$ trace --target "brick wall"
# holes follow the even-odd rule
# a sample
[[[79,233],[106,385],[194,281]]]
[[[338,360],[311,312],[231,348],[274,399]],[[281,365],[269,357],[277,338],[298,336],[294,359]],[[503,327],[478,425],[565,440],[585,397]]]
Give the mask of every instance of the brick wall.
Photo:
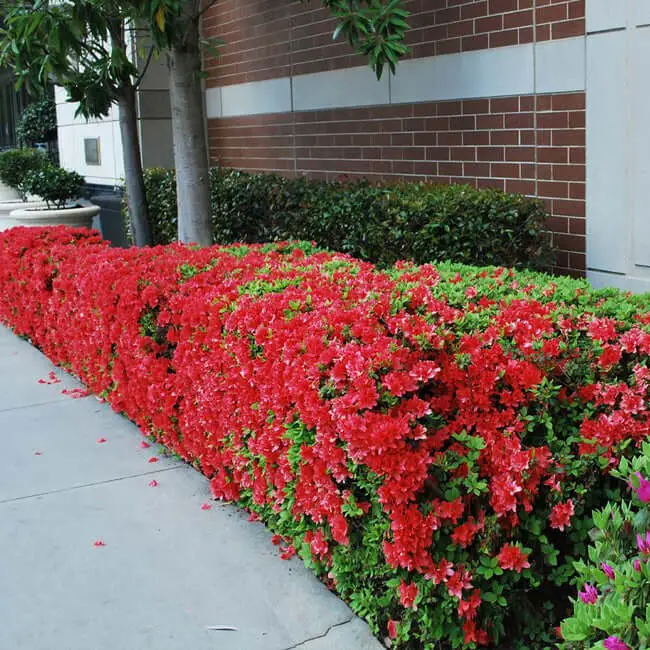
[[[399,179],[465,183],[540,196],[548,206],[555,245],[559,250],[557,271],[583,276],[585,269],[585,92],[550,94],[330,109],[211,119],[208,125],[210,152],[213,162],[249,170],[263,170],[317,177],[366,176],[372,179]],[[207,15],[205,27],[209,35],[218,35],[226,41],[219,58],[207,60],[209,88],[364,65],[366,61],[350,52],[345,43],[331,41],[332,21],[316,0],[302,4],[273,0],[220,0]],[[411,14],[408,38],[413,58],[501,47],[585,35],[585,0],[406,0]]]
[[[545,200],[552,215],[550,223],[559,252],[557,270],[579,274],[585,271],[585,93],[564,94],[410,104],[394,106],[359,108],[229,118],[211,121],[209,127],[210,151],[213,162],[249,170],[262,170],[301,174],[331,179],[344,175],[380,179],[429,180],[435,182],[469,183],[481,187],[495,187],[508,191],[537,195]]]
[[[334,24],[327,10],[321,8],[316,0],[302,4],[288,0],[220,0],[206,14],[204,28],[207,34],[224,39],[218,58],[210,57],[206,60],[207,87],[226,85],[363,65],[364,59],[354,54],[345,42],[331,40]],[[513,45],[585,35],[585,0],[406,0],[405,5],[411,13],[407,41],[412,50],[411,57],[415,58]]]

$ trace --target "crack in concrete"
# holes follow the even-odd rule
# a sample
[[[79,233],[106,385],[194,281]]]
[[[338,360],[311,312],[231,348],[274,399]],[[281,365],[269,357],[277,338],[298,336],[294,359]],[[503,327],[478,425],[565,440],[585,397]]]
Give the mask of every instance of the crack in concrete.
[[[106,480],[88,483],[80,485],[57,489],[49,491],[5,499],[0,499],[0,505],[20,501],[31,499],[37,497],[69,492],[90,487],[108,484],[134,478],[149,476],[183,468],[185,465],[176,465],[176,466],[129,475]]]
[[[335,628],[340,627],[349,623],[354,619],[354,614],[347,619],[341,622],[330,625],[324,633],[311,637],[294,645],[288,647],[283,650],[293,650],[313,641],[324,638]]]
[[[0,408],[0,413],[4,413],[31,408],[39,407],[58,403],[67,401],[65,397],[60,397],[60,398],[48,401],[22,405],[12,407],[4,408]]]

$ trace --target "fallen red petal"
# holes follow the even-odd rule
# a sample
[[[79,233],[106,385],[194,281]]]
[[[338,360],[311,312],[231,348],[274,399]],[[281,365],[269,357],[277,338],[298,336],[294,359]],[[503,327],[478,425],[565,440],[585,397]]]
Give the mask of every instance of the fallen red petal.
[[[148,463],[155,463],[159,461],[159,460],[156,456],[149,458]]]
[[[97,540],[94,542],[94,546],[97,547],[101,547],[106,546],[105,542],[102,540]]]
[[[149,485],[151,487],[156,487],[158,486],[158,482],[155,479],[151,481],[150,480]]]
[[[98,444],[101,444],[107,442],[107,439],[103,437],[100,437],[97,441]]]
[[[150,446],[150,444],[145,441],[143,441],[140,443],[140,447],[144,449],[149,448]]]
[[[201,509],[204,510],[210,510],[212,507],[213,506],[207,503],[203,503],[201,506]]]

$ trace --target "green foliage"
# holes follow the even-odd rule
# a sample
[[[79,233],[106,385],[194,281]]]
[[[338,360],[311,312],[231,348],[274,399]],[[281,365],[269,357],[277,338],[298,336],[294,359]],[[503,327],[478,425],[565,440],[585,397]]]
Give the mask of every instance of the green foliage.
[[[78,198],[84,185],[84,178],[76,172],[66,170],[50,164],[41,169],[28,172],[23,179],[22,187],[25,192],[37,195],[46,201],[48,208],[53,206],[58,209],[64,208],[70,200]]]
[[[87,118],[106,115],[111,105],[130,87],[137,85],[139,72],[134,62],[130,60],[126,52],[125,18],[137,19],[137,3],[106,2],[101,0],[77,0],[73,2],[53,3],[46,0],[36,0],[32,2],[14,2],[4,17],[4,27],[1,31],[0,64],[12,67],[19,85],[23,85],[31,92],[42,92],[53,80],[67,90],[70,101],[80,102],[76,113]]]
[[[50,141],[56,138],[56,110],[55,103],[49,99],[44,99],[29,105],[25,108],[17,126],[16,131],[19,141],[24,145],[29,147],[33,146],[37,143]]]
[[[48,166],[49,162],[46,155],[42,152],[35,149],[13,149],[0,152],[0,180],[9,186],[19,191],[24,200],[26,191],[23,187],[23,182],[28,173],[41,170]]]
[[[540,268],[550,265],[551,253],[544,227],[546,213],[542,204],[534,199],[489,189],[480,190],[467,186],[436,186],[422,183],[373,185],[365,181],[332,182],[314,181],[302,177],[290,179],[278,175],[247,173],[234,169],[214,168],[211,172],[212,217],[215,242],[226,243],[239,241],[251,243],[289,239],[314,240],[319,245],[388,267],[403,258],[420,263],[445,260],[481,265],[499,265]],[[176,239],[177,225],[175,179],[173,170],[153,169],[145,171],[146,194],[150,209],[154,244],[170,243]]]
[[[650,566],[648,562],[650,547],[650,495],[647,484],[642,491],[639,485],[650,477],[650,442],[642,444],[642,453],[630,460],[622,459],[618,470],[613,473],[633,488],[634,495],[630,501],[619,503],[608,503],[605,508],[593,514],[595,528],[592,534],[593,544],[589,547],[586,559],[577,562],[579,597],[573,601],[573,614],[562,622],[561,629],[563,642],[560,647],[564,650],[611,647],[644,650],[650,647]],[[626,645],[604,645],[605,640],[613,638]]]

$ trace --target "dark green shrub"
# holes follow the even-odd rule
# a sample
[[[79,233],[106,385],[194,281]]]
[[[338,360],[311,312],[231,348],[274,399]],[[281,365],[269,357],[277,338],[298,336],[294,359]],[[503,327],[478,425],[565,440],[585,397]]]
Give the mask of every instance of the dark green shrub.
[[[54,207],[58,209],[63,208],[71,200],[80,196],[84,183],[84,178],[76,172],[66,170],[51,164],[42,169],[28,172],[22,182],[22,187],[26,193],[34,194],[46,201],[48,208]]]
[[[376,185],[364,180],[335,182],[315,181],[304,178],[287,178],[272,174],[253,174],[231,169],[217,168],[211,170],[212,213],[215,241],[219,243],[245,242],[252,243],[290,239],[315,240],[320,246],[350,254],[386,267],[401,259],[408,259],[421,263],[446,260],[482,265],[488,264],[537,268],[548,267],[552,258],[544,223],[547,215],[541,202],[535,199],[489,189],[479,190],[469,186],[434,185],[421,183]],[[149,201],[154,242],[161,245],[176,240],[176,197],[173,170],[152,169],[145,172],[147,196]]]
[[[35,149],[13,149],[0,152],[0,180],[10,187],[14,188],[20,192],[24,200],[26,190],[23,189],[22,184],[28,172],[37,171],[43,169],[50,164],[45,154]]]
[[[33,146],[37,143],[46,142],[52,140],[56,137],[56,107],[54,102],[50,99],[45,99],[28,105],[23,112],[16,128],[16,132],[19,142],[24,145],[29,147]]]

